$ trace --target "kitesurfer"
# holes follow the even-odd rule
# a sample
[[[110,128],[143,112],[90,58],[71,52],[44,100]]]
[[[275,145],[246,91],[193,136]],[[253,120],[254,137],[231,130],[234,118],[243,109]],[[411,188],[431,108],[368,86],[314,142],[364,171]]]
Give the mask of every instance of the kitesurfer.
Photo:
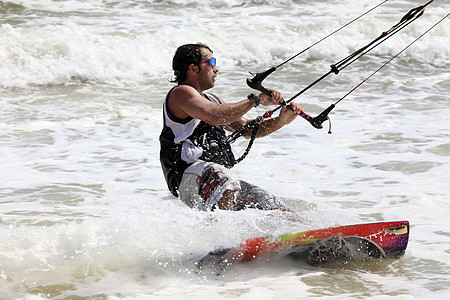
[[[224,129],[231,131],[240,128],[250,121],[242,116],[257,105],[278,105],[285,100],[278,91],[272,90],[272,98],[262,93],[258,95],[250,94],[247,99],[232,103],[227,103],[217,96],[204,91],[213,87],[219,70],[211,49],[205,44],[198,43],[179,46],[174,55],[172,65],[175,77],[173,81],[177,85],[168,92],[164,102],[164,124],[160,137],[160,159],[164,175],[169,189],[174,196],[178,197],[190,207],[206,211],[217,209],[230,210],[241,210],[246,208],[290,210],[279,198],[254,185],[240,179],[230,169],[236,162],[229,142],[227,142]],[[291,101],[290,108],[281,108],[279,116],[263,120],[257,133],[257,137],[267,136],[291,122],[304,110],[297,104]]]

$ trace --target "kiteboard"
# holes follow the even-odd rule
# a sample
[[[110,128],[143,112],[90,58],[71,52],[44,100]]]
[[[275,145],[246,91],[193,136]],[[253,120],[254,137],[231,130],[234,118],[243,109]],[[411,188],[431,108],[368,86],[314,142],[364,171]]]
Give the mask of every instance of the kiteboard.
[[[259,259],[268,259],[276,257],[285,257],[302,260],[313,265],[320,263],[376,260],[388,258],[397,259],[403,256],[407,247],[409,235],[409,221],[394,221],[386,222],[362,224],[333,227],[272,236],[248,239],[237,247],[229,248],[220,248],[207,254],[199,262],[199,266],[220,266],[251,261]]]

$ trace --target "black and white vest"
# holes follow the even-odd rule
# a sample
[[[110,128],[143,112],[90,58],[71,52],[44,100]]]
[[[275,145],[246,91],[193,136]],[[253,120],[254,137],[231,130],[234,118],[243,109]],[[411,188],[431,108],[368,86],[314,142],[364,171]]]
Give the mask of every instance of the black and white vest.
[[[168,93],[165,99],[163,108],[164,118],[163,128],[160,137],[160,160],[163,172],[169,189],[174,196],[178,197],[178,188],[184,172],[188,166],[197,161],[206,161],[218,163],[226,167],[231,168],[236,162],[231,146],[226,140],[226,135],[223,126],[213,126],[201,120],[190,117],[183,119],[179,119],[173,116],[167,109],[167,100],[172,89]],[[214,103],[221,105],[220,100],[214,94],[204,94],[205,98]]]

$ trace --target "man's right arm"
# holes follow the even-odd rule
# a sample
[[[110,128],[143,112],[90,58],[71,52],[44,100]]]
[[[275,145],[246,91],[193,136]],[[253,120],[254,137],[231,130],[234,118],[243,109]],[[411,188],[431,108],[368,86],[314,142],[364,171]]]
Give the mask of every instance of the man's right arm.
[[[173,90],[170,94],[167,105],[171,113],[176,117],[182,119],[189,117],[191,117],[205,121],[205,122],[214,126],[229,124],[239,120],[242,116],[254,107],[254,101],[247,99],[234,103],[223,103],[220,105],[215,104],[205,98],[196,90],[192,86],[182,85]]]

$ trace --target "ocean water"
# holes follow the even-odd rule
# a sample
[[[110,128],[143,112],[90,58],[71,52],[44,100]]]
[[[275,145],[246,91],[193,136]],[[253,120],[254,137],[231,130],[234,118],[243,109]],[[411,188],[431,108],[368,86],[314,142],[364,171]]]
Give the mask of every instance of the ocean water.
[[[280,196],[304,221],[294,221],[284,213],[248,210],[239,212],[201,212],[190,209],[168,193],[160,168],[158,136],[162,127],[162,100],[172,85],[171,59],[178,45],[201,41],[213,48],[220,72],[212,92],[231,102],[243,99],[252,91],[244,83],[249,71],[259,72],[275,66],[382,2],[366,1],[224,0],[220,1],[92,0],[20,0],[0,2],[0,299],[310,299],[445,299],[450,297],[450,102],[450,21],[448,17],[343,100],[330,114],[333,134],[327,134],[327,127],[319,131],[300,118],[272,135],[256,141],[248,157],[234,169],[239,176]],[[411,224],[410,242],[404,258],[387,264],[339,267],[314,267],[281,259],[233,265],[223,272],[199,270],[194,262],[213,249],[238,245],[243,239],[331,226],[408,219]],[[391,0],[281,67],[263,83],[282,92],[287,99],[328,71],[330,66],[394,26],[407,11],[427,1]],[[332,74],[296,99],[313,117],[340,98],[450,12],[450,1],[435,1],[427,7],[425,14],[339,74]],[[246,140],[239,140],[233,145],[237,155],[245,149]],[[264,113],[265,107],[251,110],[246,117],[253,118]]]

